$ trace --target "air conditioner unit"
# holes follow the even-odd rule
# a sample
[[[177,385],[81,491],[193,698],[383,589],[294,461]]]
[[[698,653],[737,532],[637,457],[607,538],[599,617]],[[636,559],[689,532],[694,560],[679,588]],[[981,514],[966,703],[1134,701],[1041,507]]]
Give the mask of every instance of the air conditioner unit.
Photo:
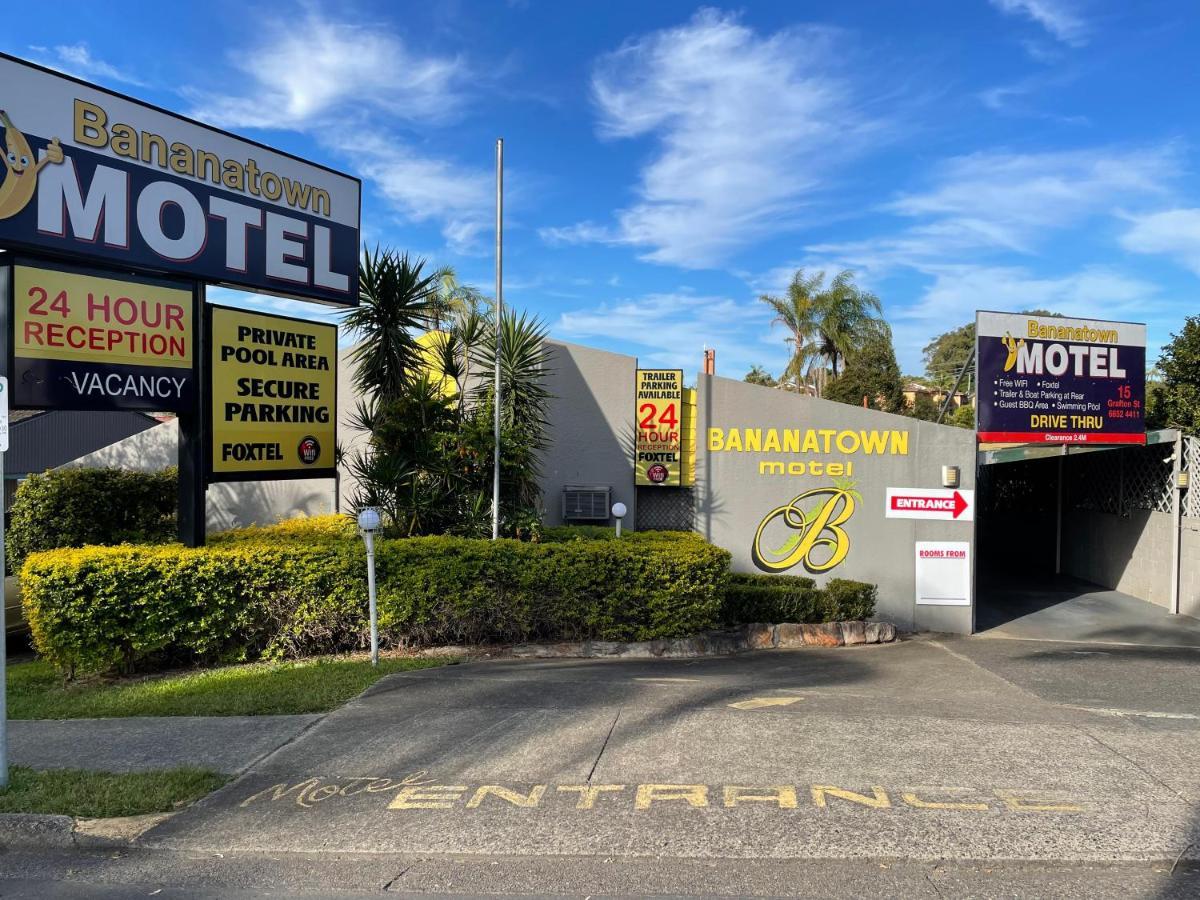
[[[607,485],[565,485],[563,489],[562,502],[562,517],[564,521],[578,521],[607,522],[610,517],[612,488]]]

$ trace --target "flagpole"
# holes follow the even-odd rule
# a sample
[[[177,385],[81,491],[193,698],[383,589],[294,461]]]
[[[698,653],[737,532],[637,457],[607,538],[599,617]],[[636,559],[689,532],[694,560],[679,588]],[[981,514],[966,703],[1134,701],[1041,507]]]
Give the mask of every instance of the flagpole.
[[[495,312],[495,358],[494,381],[494,444],[492,538],[497,540],[500,529],[500,457],[501,415],[501,352],[503,305],[502,273],[503,195],[503,138],[496,140],[496,253],[495,286],[496,301]]]

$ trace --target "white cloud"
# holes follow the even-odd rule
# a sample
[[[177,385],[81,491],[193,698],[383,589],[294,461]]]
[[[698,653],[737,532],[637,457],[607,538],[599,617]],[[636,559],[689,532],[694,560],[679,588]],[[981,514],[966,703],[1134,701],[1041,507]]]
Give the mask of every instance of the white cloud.
[[[113,82],[136,86],[146,86],[143,82],[133,75],[103,60],[94,57],[88,45],[82,42],[70,45],[57,45],[52,48],[34,46],[30,48],[41,63],[60,72],[104,84]]]
[[[1200,208],[1179,208],[1131,218],[1133,224],[1121,239],[1122,246],[1129,251],[1146,254],[1158,254],[1170,257],[1200,276]]]
[[[465,103],[466,64],[459,58],[417,49],[379,25],[334,21],[311,9],[299,21],[266,23],[261,28],[265,36],[255,44],[238,48],[230,57],[242,76],[237,93],[187,91],[194,103],[192,116],[226,127],[285,129],[306,133],[346,162],[350,170],[375,183],[379,193],[407,222],[436,222],[449,246],[460,253],[476,248],[480,231],[489,225],[492,215],[492,181],[487,168],[467,168],[446,157],[433,156],[417,151],[403,129],[432,129],[449,123]]]
[[[927,190],[903,194],[882,208],[915,223],[890,235],[860,241],[809,245],[810,254],[834,258],[851,267],[880,272],[898,266],[920,268],[976,257],[983,251],[1033,253],[1053,231],[1074,227],[1098,215],[1116,215],[1119,208],[1165,197],[1180,169],[1178,148],[1169,144],[1141,149],[1099,148],[1026,154],[988,152],[951,159],[935,167],[932,181]]]
[[[1072,4],[1063,0],[991,0],[992,5],[1005,14],[1024,16],[1041,26],[1056,39],[1070,46],[1081,46],[1087,43],[1089,31],[1088,23],[1077,13]]]
[[[543,232],[548,241],[619,243],[643,248],[648,260],[690,267],[718,265],[737,249],[767,233],[791,227],[826,172],[861,149],[867,135],[878,131],[878,125],[862,117],[849,81],[830,74],[849,56],[848,41],[840,32],[820,27],[791,27],[763,37],[734,17],[706,8],[686,24],[633,39],[598,61],[592,85],[601,135],[613,139],[653,137],[658,152],[641,171],[636,202],[618,212],[612,229],[588,222]]]
[[[331,144],[332,148],[352,159],[358,171],[376,184],[383,196],[408,220],[419,222],[434,220],[440,223],[443,237],[456,252],[466,252],[477,246],[481,233],[492,226],[494,218],[494,184],[488,172],[463,168],[448,160],[420,156],[405,144],[382,135],[360,132],[341,137]]]
[[[741,377],[754,365],[763,365],[777,373],[786,365],[788,355],[783,335],[769,330],[770,310],[758,301],[741,301],[719,296],[701,296],[685,292],[651,294],[642,297],[625,299],[595,308],[563,313],[552,329],[554,336],[569,340],[608,341],[623,347],[633,346],[643,365],[683,368],[688,374],[700,370],[705,347],[717,349],[717,371],[732,377]]]
[[[323,118],[342,112],[345,105],[368,106],[408,121],[444,121],[458,110],[462,97],[460,87],[467,73],[462,59],[414,52],[404,41],[379,26],[333,21],[311,10],[299,21],[279,21],[262,24],[265,36],[256,46],[240,48],[231,54],[232,64],[250,80],[246,90],[231,95],[192,91],[195,118],[229,128],[278,128],[310,131],[335,126]]]
[[[1063,275],[1039,276],[1022,267],[962,264],[931,266],[922,270],[933,279],[918,300],[907,308],[889,311],[898,357],[905,372],[922,372],[921,349],[935,336],[973,320],[976,309],[1003,311],[1043,309],[1069,316],[1154,321],[1161,317],[1153,311],[1161,308],[1164,322],[1169,316],[1170,308],[1161,302],[1159,286],[1107,266],[1090,266]]]

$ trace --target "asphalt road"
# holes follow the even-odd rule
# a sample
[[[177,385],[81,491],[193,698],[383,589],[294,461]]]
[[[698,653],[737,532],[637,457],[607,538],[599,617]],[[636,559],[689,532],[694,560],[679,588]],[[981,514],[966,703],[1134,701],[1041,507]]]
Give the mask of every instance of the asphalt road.
[[[726,659],[686,661],[504,661],[395,674],[268,756],[227,787],[144,835],[137,849],[121,856],[74,857],[71,866],[35,855],[17,869],[13,853],[0,858],[0,896],[34,896],[53,877],[63,896],[107,896],[110,887],[175,889],[154,896],[291,896],[305,892],[405,890],[435,893],[724,894],[1031,896],[1188,896],[1200,893],[1193,867],[1200,830],[1200,686],[1194,676],[1200,651],[969,639],[919,639],[895,645],[763,652]]]

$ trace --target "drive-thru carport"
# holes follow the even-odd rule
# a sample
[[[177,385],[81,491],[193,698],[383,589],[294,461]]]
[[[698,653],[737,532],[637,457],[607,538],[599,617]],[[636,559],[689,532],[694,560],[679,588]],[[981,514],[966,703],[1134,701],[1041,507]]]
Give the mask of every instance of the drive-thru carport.
[[[1186,489],[1188,475],[1200,469],[1200,440],[1173,430],[1149,431],[1145,446],[1022,446],[980,451],[978,475],[976,631],[1004,637],[1200,646],[1200,585],[1200,494]]]

